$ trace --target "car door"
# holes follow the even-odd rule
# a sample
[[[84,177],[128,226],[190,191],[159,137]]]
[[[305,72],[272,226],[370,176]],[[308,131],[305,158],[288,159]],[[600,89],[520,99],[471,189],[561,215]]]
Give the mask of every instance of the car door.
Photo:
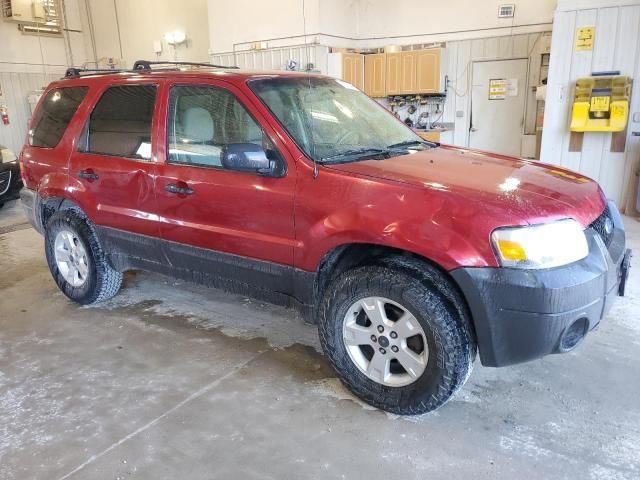
[[[157,216],[153,214],[155,204],[152,145],[152,128],[159,83],[111,83],[95,93],[93,105],[70,159],[69,175],[74,197],[96,226],[104,241],[131,255],[159,262],[163,261],[162,249],[157,242],[159,231]]]
[[[163,97],[163,105],[167,111],[160,116],[167,122],[160,130],[167,136],[162,144],[165,148],[157,166],[156,193],[157,210],[161,218],[161,234],[165,242],[165,252],[174,268],[209,274],[288,294],[292,287],[294,235],[293,199],[295,183],[295,164],[287,150],[259,112],[252,108],[251,102],[240,89],[225,82],[213,79],[192,83],[178,82],[167,84]],[[229,170],[222,167],[221,154],[224,145],[252,142],[263,147],[272,158],[281,163],[283,175],[277,177]]]

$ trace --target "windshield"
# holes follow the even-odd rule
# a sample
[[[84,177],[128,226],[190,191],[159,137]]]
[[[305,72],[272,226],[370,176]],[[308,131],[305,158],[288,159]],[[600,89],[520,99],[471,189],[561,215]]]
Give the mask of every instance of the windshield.
[[[409,149],[415,150],[427,148],[429,144],[421,140],[414,132],[397,120],[379,104],[351,85],[343,81],[329,78],[328,77],[278,77],[253,80],[248,83],[250,87],[270,110],[299,146],[309,157],[319,162],[350,161],[367,158],[383,158],[408,153]]]

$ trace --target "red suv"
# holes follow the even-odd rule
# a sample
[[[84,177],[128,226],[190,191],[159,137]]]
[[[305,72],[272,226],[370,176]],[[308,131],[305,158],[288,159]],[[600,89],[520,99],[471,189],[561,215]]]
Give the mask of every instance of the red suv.
[[[217,68],[151,67],[150,62],[137,62],[135,70],[108,74],[70,69],[65,78],[49,85],[31,121],[28,140],[19,158],[25,185],[21,200],[35,228],[45,236],[46,257],[54,279],[66,296],[82,305],[102,301],[118,293],[124,270],[143,268],[302,309],[306,318],[317,323],[324,352],[347,387],[369,404],[397,414],[416,414],[435,409],[449,399],[467,380],[478,349],[483,365],[503,366],[573,349],[608,311],[616,295],[623,294],[630,258],[620,214],[594,181],[559,167],[423,141],[393,115],[348,83],[319,75],[278,72],[253,73]]]

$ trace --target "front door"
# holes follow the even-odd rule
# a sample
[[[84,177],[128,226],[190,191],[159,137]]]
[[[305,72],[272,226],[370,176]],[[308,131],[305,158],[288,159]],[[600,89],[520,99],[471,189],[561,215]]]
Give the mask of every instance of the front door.
[[[515,60],[473,62],[471,120],[469,142],[469,147],[509,155],[520,156],[524,119],[524,110],[526,95],[527,59],[517,59]]]
[[[165,151],[157,161],[156,200],[167,257],[174,268],[209,274],[284,292],[291,290],[294,240],[293,198],[295,185],[295,164],[284,147],[259,113],[252,112],[249,100],[236,88],[215,79],[201,83],[168,85],[164,104],[168,112],[160,116],[167,121],[159,132],[166,132]],[[255,143],[262,146],[275,160],[286,163],[286,174],[278,178],[228,170],[223,167],[221,159],[222,147],[232,143]]]

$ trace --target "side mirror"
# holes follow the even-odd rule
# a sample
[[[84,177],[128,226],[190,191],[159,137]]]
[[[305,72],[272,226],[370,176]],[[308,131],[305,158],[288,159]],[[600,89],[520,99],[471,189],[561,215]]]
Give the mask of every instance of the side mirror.
[[[270,176],[276,174],[276,162],[269,159],[266,152],[261,146],[251,143],[236,143],[225,145],[222,150],[221,159],[222,166],[226,169],[237,171],[255,173]]]

